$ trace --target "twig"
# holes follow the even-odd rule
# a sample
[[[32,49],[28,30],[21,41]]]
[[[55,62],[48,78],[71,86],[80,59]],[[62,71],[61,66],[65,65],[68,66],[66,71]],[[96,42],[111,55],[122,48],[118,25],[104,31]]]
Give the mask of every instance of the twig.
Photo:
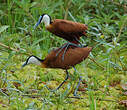
[[[15,49],[4,44],[0,42],[0,46],[1,46],[10,50],[14,51],[19,52],[19,51]]]
[[[20,50],[15,49],[2,43],[0,41],[0,46],[1,46],[8,49],[16,52],[20,52]],[[20,53],[22,54],[31,55],[30,53]]]
[[[117,102],[119,101],[108,99],[104,99],[98,98],[95,100],[104,101],[109,101],[113,102]]]
[[[66,98],[71,98],[80,99],[84,99],[86,98],[76,97],[72,96],[74,97],[68,97]]]
[[[98,98],[95,100],[102,101],[109,101],[113,102],[117,102],[119,101],[108,99],[104,99]],[[85,98],[81,97],[67,97],[69,98],[82,99],[88,99],[84,97]]]
[[[25,96],[33,98],[39,98],[43,96],[41,95],[33,95],[29,94],[25,94],[20,96],[26,97]]]
[[[91,59],[88,55],[88,58],[94,62],[95,64],[96,62],[96,66],[97,65],[104,70],[106,70],[103,66],[99,64],[92,58]]]
[[[124,19],[126,20],[124,20],[119,32],[117,38],[117,42],[118,42],[122,31],[125,25],[125,23],[127,20],[127,18]]]
[[[67,5],[67,7],[65,11],[65,14],[64,19],[67,19],[68,13],[69,8],[72,1],[73,0],[70,0]]]

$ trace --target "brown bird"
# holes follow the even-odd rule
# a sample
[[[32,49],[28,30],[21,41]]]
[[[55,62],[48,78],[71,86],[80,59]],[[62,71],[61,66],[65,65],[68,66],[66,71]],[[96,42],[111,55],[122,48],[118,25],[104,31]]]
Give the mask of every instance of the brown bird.
[[[78,64],[87,58],[87,57],[91,51],[92,49],[92,47],[84,47],[80,48],[78,47],[70,46],[66,52],[65,55],[64,61],[62,61],[62,55],[65,49],[65,48],[60,52],[58,56],[55,55],[58,53],[58,52],[62,47],[56,49],[51,51],[44,60],[41,59],[37,57],[32,55],[33,56],[30,56],[22,66],[23,67],[29,64],[34,64],[39,65],[43,68],[57,68],[66,70],[66,73],[67,75],[65,79],[56,89],[57,90],[61,87],[68,78],[69,77],[68,72],[67,70],[72,67],[73,67],[77,64]],[[80,84],[81,79],[81,77],[77,87],[76,88],[75,93],[74,91],[74,96],[78,95],[77,94],[77,91]],[[66,45],[65,43],[64,45]]]
[[[51,20],[51,17],[50,16],[46,14],[42,14],[39,19],[35,26],[33,27],[35,28],[42,22],[44,22],[46,29],[50,32],[56,35],[57,36],[62,38],[70,42],[66,43],[67,44],[63,46],[60,51],[57,51],[59,52],[55,55],[58,56],[58,55],[62,50],[62,49],[66,47],[65,52],[63,52],[62,59],[63,60],[64,60],[64,56],[69,46],[71,45],[79,47],[78,44],[80,44],[82,48],[82,45],[79,40],[81,36],[86,36],[86,30],[89,28],[84,24],[80,23],[67,20],[59,19]]]
[[[84,24],[80,23],[67,20],[59,19],[57,19],[51,20],[51,17],[50,16],[46,14],[42,14],[39,19],[34,28],[35,28],[42,22],[44,22],[46,29],[50,32],[56,35],[57,36],[62,38],[72,43],[78,44],[80,43],[79,40],[81,36],[86,36],[86,30],[89,28]]]

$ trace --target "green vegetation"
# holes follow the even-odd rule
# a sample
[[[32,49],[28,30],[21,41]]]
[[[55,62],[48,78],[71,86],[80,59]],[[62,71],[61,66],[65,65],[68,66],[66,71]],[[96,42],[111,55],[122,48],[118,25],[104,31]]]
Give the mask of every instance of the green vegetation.
[[[126,110],[127,104],[127,0],[1,0],[0,3],[0,110],[67,110],[122,110]],[[72,98],[74,89],[76,87],[78,74],[72,69],[69,70],[71,78],[58,91],[54,93],[50,92],[45,88],[45,84],[51,88],[55,88],[61,83],[65,76],[64,70],[47,69],[43,69],[34,65],[27,66],[23,69],[20,68],[23,63],[29,55],[35,55],[44,59],[50,49],[61,46],[66,41],[55,36],[50,33],[46,30],[42,24],[34,31],[33,27],[42,13],[47,13],[53,18],[66,19],[74,21],[81,22],[88,25],[89,29],[88,34],[87,33],[88,38],[83,38],[82,36],[81,42],[93,47],[94,47],[88,59],[87,59],[80,64],[76,66],[77,70],[81,73],[83,77],[83,81],[79,89],[78,94],[80,95],[81,99]],[[86,87],[89,90],[85,90]]]

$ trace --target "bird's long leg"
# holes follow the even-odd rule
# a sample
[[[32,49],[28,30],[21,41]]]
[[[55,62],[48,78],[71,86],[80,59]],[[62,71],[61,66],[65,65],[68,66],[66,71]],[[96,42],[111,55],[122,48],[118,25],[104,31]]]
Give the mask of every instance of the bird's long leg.
[[[79,87],[82,80],[82,77],[80,75],[78,85],[77,84],[76,88],[74,92],[74,96],[77,96],[77,92]]]
[[[69,42],[66,47],[62,56],[62,60],[64,61],[64,57],[67,50],[69,46]]]
[[[55,89],[57,90],[66,82],[69,77],[69,74],[67,70],[66,71],[66,75],[67,73],[65,80]]]
[[[82,80],[82,78],[83,77],[79,76],[79,81],[77,86],[76,87],[75,91],[74,92],[74,96],[77,96],[77,92],[79,87]],[[77,71],[75,67],[73,67],[75,71]]]
[[[65,79],[56,89],[52,90],[46,86],[45,87],[52,92],[54,92],[60,88],[67,80],[69,78],[69,74],[67,70],[66,69],[66,74],[67,74]]]

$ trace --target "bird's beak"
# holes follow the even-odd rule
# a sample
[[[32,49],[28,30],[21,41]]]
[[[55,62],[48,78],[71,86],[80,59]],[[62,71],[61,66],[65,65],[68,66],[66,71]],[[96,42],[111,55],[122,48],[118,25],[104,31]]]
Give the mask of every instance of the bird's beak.
[[[27,65],[26,61],[21,67],[22,68],[26,66]]]
[[[35,24],[34,29],[40,24],[42,20],[42,16],[40,16],[38,22]]]

